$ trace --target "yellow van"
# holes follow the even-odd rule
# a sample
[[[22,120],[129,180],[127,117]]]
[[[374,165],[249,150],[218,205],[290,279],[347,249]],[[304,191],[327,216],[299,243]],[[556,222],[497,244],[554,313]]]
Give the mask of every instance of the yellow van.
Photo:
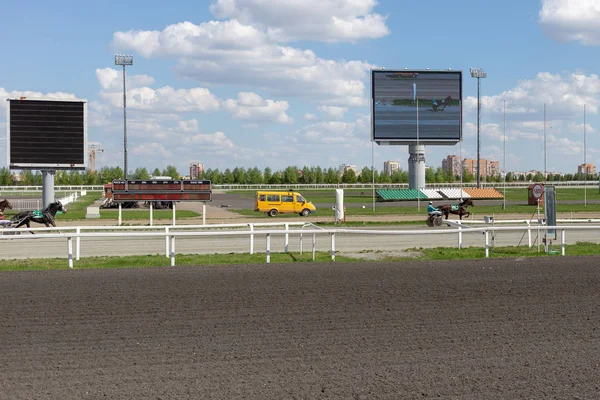
[[[302,216],[307,217],[310,213],[314,213],[316,211],[316,207],[311,203],[306,201],[303,196],[299,193],[291,191],[260,191],[256,193],[256,204],[255,211],[267,213],[268,216],[274,217],[281,213],[297,213]]]

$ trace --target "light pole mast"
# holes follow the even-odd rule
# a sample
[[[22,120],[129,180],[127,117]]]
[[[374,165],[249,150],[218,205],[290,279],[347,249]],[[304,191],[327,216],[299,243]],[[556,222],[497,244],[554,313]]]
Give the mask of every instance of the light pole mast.
[[[128,169],[127,162],[127,131],[126,108],[126,71],[125,67],[128,65],[133,65],[133,56],[131,55],[115,54],[115,65],[122,65],[123,69],[123,88],[124,124],[124,179],[127,180],[127,173]]]
[[[470,68],[470,73],[472,78],[477,78],[477,188],[480,188],[480,113],[481,109],[480,98],[480,78],[486,78],[487,74],[480,68]]]

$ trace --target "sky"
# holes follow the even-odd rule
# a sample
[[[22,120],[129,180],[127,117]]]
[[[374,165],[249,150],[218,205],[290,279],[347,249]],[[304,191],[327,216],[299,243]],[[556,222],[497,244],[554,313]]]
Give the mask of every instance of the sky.
[[[132,54],[135,64],[127,68],[128,169],[176,166],[181,174],[188,172],[190,162],[201,162],[208,168],[252,167],[282,169],[290,165],[332,167],[345,164],[382,169],[384,160],[400,160],[401,168],[407,170],[408,146],[378,146],[371,143],[370,69],[444,69],[463,70],[463,142],[453,146],[427,146],[425,157],[428,166],[438,167],[448,154],[477,158],[477,81],[469,76],[470,67],[482,68],[488,75],[481,83],[480,157],[498,161],[505,171],[543,171],[573,173],[584,160],[600,168],[599,116],[600,80],[597,69],[600,64],[600,0],[507,0],[503,2],[476,1],[338,0],[181,0],[169,3],[156,0],[126,0],[97,2],[29,0],[4,2],[0,16],[0,27],[5,34],[0,44],[0,98],[17,97],[76,98],[88,100],[88,142],[105,151],[96,156],[96,167],[123,166],[123,103],[122,68],[114,65],[115,53]],[[6,107],[0,105],[0,166],[6,166]],[[546,112],[544,136],[544,103]]]

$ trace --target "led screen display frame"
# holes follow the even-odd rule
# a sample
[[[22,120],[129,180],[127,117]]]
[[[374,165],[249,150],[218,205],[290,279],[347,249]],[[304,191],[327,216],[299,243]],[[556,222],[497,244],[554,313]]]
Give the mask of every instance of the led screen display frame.
[[[372,140],[381,145],[407,145],[419,142],[423,144],[454,145],[462,140],[462,71],[446,70],[442,71],[424,70],[371,70],[371,104]]]
[[[23,98],[7,99],[7,160],[10,169],[69,170],[85,170],[87,166],[87,100],[81,99],[61,99]]]

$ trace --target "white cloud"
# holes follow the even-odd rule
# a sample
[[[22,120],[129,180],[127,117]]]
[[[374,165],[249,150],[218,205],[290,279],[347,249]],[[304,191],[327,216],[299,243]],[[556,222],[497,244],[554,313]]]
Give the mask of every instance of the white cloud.
[[[313,40],[330,42],[353,41],[368,38],[378,38],[389,34],[389,30],[385,23],[385,17],[372,11],[377,4],[377,0],[305,0],[301,1],[293,0],[218,0],[210,6],[211,12],[218,18],[231,18],[256,27],[266,30],[269,38],[276,41]]]
[[[341,119],[347,111],[348,109],[347,107],[329,106],[319,106],[319,110],[325,114],[328,118],[337,119]]]
[[[374,65],[361,61],[338,61],[322,59],[318,57],[311,51],[276,44],[262,31],[234,20],[221,22],[217,21],[206,22],[198,25],[187,22],[170,25],[162,31],[139,31],[117,32],[113,34],[113,44],[120,51],[134,51],[146,57],[169,57],[177,60],[176,70],[182,77],[195,79],[204,84],[226,84],[250,86],[263,89],[276,96],[297,97],[306,97],[324,104],[330,104],[352,106],[365,106],[368,102],[364,81],[368,77],[368,72]]]
[[[542,0],[542,7],[539,13],[539,22],[546,34],[561,41],[578,41],[586,45],[600,45],[600,32],[597,27],[600,23],[600,2],[597,0]]]
[[[596,114],[598,110],[600,90],[600,80],[598,75],[594,74],[587,75],[580,73],[573,73],[564,75],[545,72],[539,72],[534,79],[522,81],[514,88],[493,96],[481,96],[481,110],[498,114],[503,113],[504,100],[506,100],[506,112],[514,117],[520,114],[523,119],[536,114],[542,115],[544,102],[547,107],[547,112],[551,112],[554,117],[562,117],[582,114],[584,104],[586,104],[588,113]],[[472,115],[476,114],[477,106],[477,97],[469,96],[464,101],[465,112]]]
[[[285,124],[289,124],[293,123],[293,119],[286,114],[286,112],[289,106],[287,101],[282,101],[266,100],[257,94],[252,92],[239,92],[237,100],[229,99],[223,102],[224,107],[231,112],[234,118],[242,120],[265,121],[270,121]]]
[[[132,149],[132,153],[137,156],[144,157],[159,157],[165,159],[172,158],[172,153],[164,147],[161,143],[153,142],[148,142],[137,146]]]
[[[304,115],[304,119],[307,120],[313,120],[317,119],[317,116],[315,114],[311,113],[305,113]]]
[[[219,99],[206,88],[176,89],[166,85],[156,90],[143,85],[154,83],[154,79],[146,75],[134,75],[130,77],[132,87],[127,87],[127,107],[134,109],[156,112],[193,112],[208,113],[217,111],[220,106]],[[122,85],[118,71],[110,68],[96,69],[96,76],[101,88],[101,97],[108,100],[114,107],[122,107],[123,102],[122,95]]]
[[[211,134],[203,134],[199,133],[191,136],[186,136],[183,141],[185,145],[191,146],[194,145],[200,146],[201,149],[204,150],[208,149],[213,150],[220,149],[229,151],[235,147],[231,140],[222,132],[219,131]]]

